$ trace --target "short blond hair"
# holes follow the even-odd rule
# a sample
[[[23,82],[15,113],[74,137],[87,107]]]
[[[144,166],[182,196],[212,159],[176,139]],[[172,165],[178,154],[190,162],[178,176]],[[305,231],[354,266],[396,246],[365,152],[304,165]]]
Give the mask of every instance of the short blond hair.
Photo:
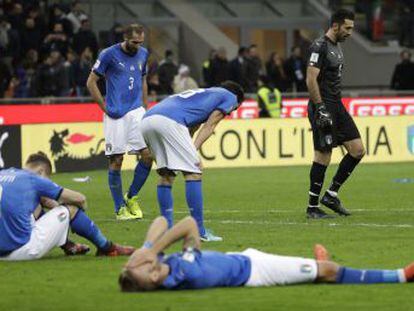
[[[128,269],[124,269],[119,276],[118,281],[120,288],[122,292],[135,292],[140,291],[142,290],[138,283],[132,275]]]

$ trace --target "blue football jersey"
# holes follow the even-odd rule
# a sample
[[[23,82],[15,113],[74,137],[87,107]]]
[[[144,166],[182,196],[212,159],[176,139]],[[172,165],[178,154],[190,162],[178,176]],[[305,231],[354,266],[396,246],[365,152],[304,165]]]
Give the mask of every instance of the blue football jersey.
[[[130,111],[139,108],[142,104],[142,82],[143,78],[146,74],[146,68],[148,56],[147,49],[140,47],[135,55],[131,55],[122,50],[120,43],[105,49],[100,53],[96,62],[92,69],[94,73],[100,76],[104,76],[106,80],[106,102],[108,115],[112,118],[120,118]]]
[[[25,170],[12,168],[0,171],[0,254],[10,252],[20,247],[28,242],[30,238],[32,229],[32,214],[38,205],[42,196],[57,200],[62,192],[63,188],[49,180]]]
[[[198,289],[216,287],[235,287],[244,285],[250,277],[251,271],[251,261],[247,256],[236,254],[227,254],[211,251],[201,251],[195,250],[190,252],[178,253],[173,254],[165,258],[163,262],[169,266],[170,270],[169,274],[163,283],[163,287],[170,289]]]
[[[231,92],[221,87],[213,87],[211,88],[190,90],[177,94],[168,97],[147,111],[143,118],[153,115],[162,115],[188,127],[191,127],[205,122],[214,110],[221,110],[225,115],[229,114],[238,107],[237,96]]]

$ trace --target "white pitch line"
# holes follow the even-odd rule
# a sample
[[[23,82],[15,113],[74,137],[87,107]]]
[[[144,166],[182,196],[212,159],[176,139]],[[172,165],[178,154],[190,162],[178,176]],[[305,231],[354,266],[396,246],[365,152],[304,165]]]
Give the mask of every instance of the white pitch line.
[[[208,220],[208,219],[203,222],[208,223],[230,224],[243,225],[265,225],[288,226],[317,226],[326,225],[329,227],[360,227],[383,228],[414,228],[414,224],[388,224],[366,223],[337,223],[327,222],[323,220],[322,221],[308,222],[279,222],[271,221],[237,220]],[[131,223],[147,223],[152,222],[153,219],[146,218],[141,220],[119,221],[115,219],[96,219],[95,222],[106,223],[104,222]]]
[[[280,209],[258,210],[253,210],[255,209],[245,210],[232,209],[226,210],[227,209],[221,210],[217,210],[207,209],[209,210],[204,210],[204,213],[222,214],[229,213],[237,214],[238,213],[294,213],[298,213],[298,209]],[[414,212],[414,209],[352,209],[351,212],[384,212],[393,213],[410,212]],[[180,214],[186,214],[189,212],[187,211],[176,211],[173,213]]]
[[[205,221],[208,222],[217,222],[223,224],[231,224],[254,225],[270,225],[293,226],[309,226],[325,224],[324,221],[320,222],[311,223],[287,222],[283,222],[261,221],[254,221],[232,220],[220,220],[218,221]],[[326,223],[329,226],[345,226],[366,227],[389,228],[414,228],[414,225],[410,224],[387,224],[365,223]]]

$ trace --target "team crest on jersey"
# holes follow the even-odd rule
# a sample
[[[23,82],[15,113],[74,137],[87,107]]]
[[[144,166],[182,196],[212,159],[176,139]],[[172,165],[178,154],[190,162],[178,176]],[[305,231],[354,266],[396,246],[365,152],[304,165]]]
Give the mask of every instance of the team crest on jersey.
[[[135,68],[132,64],[130,67],[130,71],[135,71]]]
[[[112,144],[108,143],[107,143],[105,147],[106,152],[111,152],[112,150]]]
[[[183,260],[187,261],[188,262],[194,262],[195,258],[195,256],[193,252],[191,251],[187,251],[185,252],[184,252],[182,256]]]
[[[61,222],[65,221],[66,217],[67,219],[67,214],[64,212],[62,212],[57,215],[59,216],[57,216],[59,221]]]
[[[302,264],[300,270],[303,274],[304,273],[308,274],[311,273],[313,269],[311,265],[307,264],[303,264],[303,266]]]

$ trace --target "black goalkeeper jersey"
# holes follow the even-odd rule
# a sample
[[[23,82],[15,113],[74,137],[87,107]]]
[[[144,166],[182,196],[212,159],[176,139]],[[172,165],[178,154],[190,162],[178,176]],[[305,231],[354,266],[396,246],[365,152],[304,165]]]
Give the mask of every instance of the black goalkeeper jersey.
[[[320,69],[320,72],[318,78],[318,83],[322,99],[326,103],[337,103],[341,98],[341,80],[344,61],[343,53],[339,43],[332,42],[326,35],[315,40],[311,45],[309,49],[308,60],[308,66],[316,67]]]

